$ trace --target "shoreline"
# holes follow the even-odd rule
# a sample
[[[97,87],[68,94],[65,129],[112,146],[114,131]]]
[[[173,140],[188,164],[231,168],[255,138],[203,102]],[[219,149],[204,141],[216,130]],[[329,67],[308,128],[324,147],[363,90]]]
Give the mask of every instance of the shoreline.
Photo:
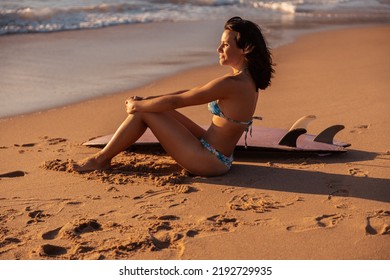
[[[125,152],[115,158],[113,170],[83,174],[66,172],[67,159],[78,160],[96,152],[96,148],[86,148],[80,144],[92,137],[112,133],[125,117],[124,98],[130,95],[152,95],[200,85],[227,72],[226,68],[218,66],[205,67],[184,71],[132,90],[38,113],[0,120],[0,174],[13,172],[11,177],[0,177],[0,194],[1,206],[0,259],[78,259],[172,259],[185,260],[198,259],[343,260],[390,260],[390,246],[388,240],[390,191],[388,187],[390,180],[388,164],[390,153],[387,143],[390,136],[388,108],[390,87],[387,76],[390,70],[388,51],[390,26],[339,29],[301,36],[293,43],[274,49],[274,60],[277,65],[275,77],[270,88],[261,94],[256,113],[265,119],[254,124],[270,127],[287,127],[303,115],[315,114],[318,118],[307,127],[311,133],[317,133],[329,125],[343,124],[346,128],[337,135],[338,139],[352,144],[347,153],[339,156],[319,157],[266,153],[237,155],[231,171],[225,176],[210,178],[193,177],[185,175],[171,158],[160,151],[143,153]],[[183,112],[200,124],[209,123],[211,117],[204,105],[191,108],[182,108]]]

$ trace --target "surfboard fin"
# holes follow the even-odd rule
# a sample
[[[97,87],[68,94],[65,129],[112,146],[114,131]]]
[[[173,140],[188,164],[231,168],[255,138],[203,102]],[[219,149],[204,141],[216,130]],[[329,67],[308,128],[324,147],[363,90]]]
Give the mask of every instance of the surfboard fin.
[[[302,128],[297,128],[293,130],[291,130],[283,136],[283,138],[279,141],[279,145],[293,147],[297,147],[297,140],[299,136],[307,132],[306,129]]]
[[[334,136],[340,131],[344,129],[344,125],[335,125],[331,126],[322,131],[321,133],[317,135],[313,141],[316,142],[326,143],[329,144],[333,144]]]
[[[314,115],[306,115],[308,116],[304,116],[299,119],[290,127],[289,131],[291,131],[295,129],[300,128],[307,129],[308,124],[312,121],[316,119],[316,116]]]

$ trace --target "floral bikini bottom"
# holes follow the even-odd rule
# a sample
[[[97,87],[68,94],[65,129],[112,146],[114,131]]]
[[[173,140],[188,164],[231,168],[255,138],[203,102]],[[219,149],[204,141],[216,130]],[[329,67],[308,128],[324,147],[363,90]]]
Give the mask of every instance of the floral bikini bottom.
[[[213,154],[225,165],[230,169],[233,161],[233,155],[232,155],[229,157],[226,156],[221,153],[212,146],[205,140],[202,138],[201,137],[200,142],[204,147],[205,148]]]

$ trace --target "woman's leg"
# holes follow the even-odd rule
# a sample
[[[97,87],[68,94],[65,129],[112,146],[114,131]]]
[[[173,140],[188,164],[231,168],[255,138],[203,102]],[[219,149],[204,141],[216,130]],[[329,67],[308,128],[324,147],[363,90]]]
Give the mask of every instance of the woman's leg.
[[[170,111],[168,113],[178,121],[184,125],[188,130],[190,130],[193,135],[198,138],[198,139],[202,137],[206,131],[205,130],[205,129],[200,126],[187,117],[181,113],[175,110]]]
[[[76,171],[82,172],[96,170],[100,170],[107,169],[110,165],[112,158],[118,154],[126,149],[140,138],[147,128],[146,124],[142,120],[139,115],[129,115],[122,123],[117,130],[107,145],[100,151],[96,154],[81,161],[74,165],[73,168]]]
[[[105,155],[106,159],[110,159],[121,152],[129,147],[139,139],[144,133],[147,128],[147,124],[140,118],[140,114],[130,114],[126,119],[120,126],[115,133],[110,141],[101,152]],[[174,118],[186,127],[195,137],[200,138],[205,132],[205,130],[188,118],[182,114],[174,110],[167,113]]]
[[[129,116],[118,129],[111,140],[104,149],[92,157],[82,161],[73,167],[77,171],[88,171],[108,168],[112,158],[135,142],[145,131],[148,125],[167,152],[183,167],[193,173],[201,175],[218,175],[227,172],[228,168],[221,163],[214,155],[204,149],[198,140],[203,134],[205,130],[177,111],[173,111],[165,113],[137,113]]]

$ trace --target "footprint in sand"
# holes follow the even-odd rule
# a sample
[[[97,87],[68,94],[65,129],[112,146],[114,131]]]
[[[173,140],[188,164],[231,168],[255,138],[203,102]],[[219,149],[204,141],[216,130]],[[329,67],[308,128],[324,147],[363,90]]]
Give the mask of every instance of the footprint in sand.
[[[317,229],[323,229],[332,228],[336,226],[339,222],[343,220],[344,216],[343,214],[324,214],[324,215],[313,218],[311,218],[306,221],[305,221],[303,225],[297,225],[289,226],[286,228],[288,231],[295,232],[300,232]]]
[[[186,232],[186,236],[190,237],[194,237],[200,233],[198,230],[189,230]]]
[[[216,224],[221,225],[231,223],[236,224],[237,220],[236,218],[230,218],[225,215],[217,214],[219,215],[214,215],[207,218],[208,221],[211,221],[215,223]]]
[[[65,237],[69,239],[71,239],[80,238],[82,234],[101,230],[102,229],[102,225],[95,220],[91,219],[92,220],[77,220],[67,224],[62,227],[59,227],[55,229],[45,232],[40,236],[45,240],[53,240],[57,238],[58,237]]]
[[[370,125],[364,124],[365,125],[360,125],[356,126],[351,130],[350,131],[351,133],[355,133],[360,134],[364,132],[366,130],[370,128]]]
[[[180,218],[180,217],[173,215],[165,215],[158,217],[158,220],[168,221],[179,220]]]
[[[0,178],[12,178],[25,176],[28,173],[24,171],[16,170],[18,171],[13,171],[5,173],[0,174]]]
[[[27,224],[37,223],[40,222],[44,222],[44,218],[50,217],[52,215],[48,214],[45,214],[43,210],[36,210],[30,211],[31,210],[29,206],[26,210],[27,211],[29,211],[28,216],[29,216],[30,220],[27,221]]]
[[[277,209],[285,206],[280,203],[280,202],[272,200],[268,195],[261,196],[248,194],[241,195],[234,195],[228,203],[228,206],[231,210],[246,211],[250,210],[259,213],[269,212],[273,209]]]
[[[225,214],[216,214],[218,215],[214,215],[207,218],[205,223],[203,224],[202,229],[204,231],[209,231],[213,232],[218,231],[231,232],[236,228],[237,228],[239,224],[238,219],[234,217],[230,217]]]
[[[157,250],[165,249],[170,247],[174,247],[174,243],[183,238],[183,235],[174,231],[172,225],[168,222],[165,221],[160,223],[155,224],[149,228],[148,233],[149,237],[151,241],[154,246],[154,249],[159,249]],[[179,217],[169,215],[169,217],[175,217],[176,220]],[[171,218],[167,219],[171,221]]]
[[[42,234],[42,239],[47,240],[51,240],[55,239],[58,235],[60,231],[62,228],[63,227],[58,227],[60,228],[57,228],[53,230],[48,231]]]
[[[198,224],[184,224],[180,223],[180,217],[173,215],[165,215],[154,218],[157,222],[150,226],[148,232],[148,238],[147,238],[155,250],[170,249],[176,249],[181,250],[185,247],[184,242],[185,238],[194,238],[199,235],[217,234],[221,232],[231,232],[238,226],[238,222],[237,218],[227,216],[226,214],[218,214],[206,218]]]
[[[78,237],[82,235],[83,234],[87,233],[101,230],[102,228],[101,224],[96,221],[98,220],[94,220],[92,219],[90,220],[85,220],[75,221],[71,223],[64,226],[61,231],[65,234]]]
[[[67,253],[67,249],[65,247],[48,244],[43,244],[39,249],[39,255],[42,256],[50,257],[54,257],[66,254]]]
[[[0,248],[4,247],[8,245],[14,244],[18,244],[22,242],[23,241],[18,238],[14,237],[5,237],[3,241],[0,242]]]
[[[358,168],[351,168],[349,169],[349,173],[351,176],[362,177],[368,177],[368,172],[360,169]]]
[[[345,209],[353,207],[351,203],[349,202],[348,198],[350,195],[349,190],[345,187],[348,187],[337,181],[332,181],[328,183],[328,188],[332,189],[328,196],[328,201],[331,201],[337,209]]]
[[[385,211],[381,210],[376,212],[367,217],[367,223],[365,228],[366,234],[371,235],[385,235],[390,234],[390,211]]]
[[[35,143],[27,143],[23,144],[14,144],[14,147],[33,147],[37,144]]]

